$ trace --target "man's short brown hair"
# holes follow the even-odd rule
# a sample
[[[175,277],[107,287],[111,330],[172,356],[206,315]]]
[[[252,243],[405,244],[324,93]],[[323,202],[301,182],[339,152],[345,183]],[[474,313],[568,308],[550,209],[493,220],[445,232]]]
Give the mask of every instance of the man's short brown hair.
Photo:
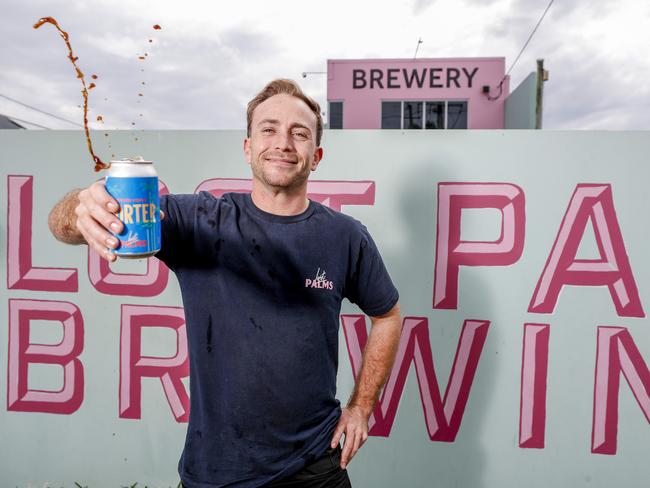
[[[270,82],[248,103],[247,112],[247,137],[251,136],[251,128],[253,113],[256,107],[271,97],[280,94],[285,94],[296,97],[306,103],[311,110],[316,116],[317,122],[316,145],[320,146],[321,139],[323,131],[323,123],[320,111],[320,106],[315,100],[305,94],[295,81],[287,79],[277,79]]]

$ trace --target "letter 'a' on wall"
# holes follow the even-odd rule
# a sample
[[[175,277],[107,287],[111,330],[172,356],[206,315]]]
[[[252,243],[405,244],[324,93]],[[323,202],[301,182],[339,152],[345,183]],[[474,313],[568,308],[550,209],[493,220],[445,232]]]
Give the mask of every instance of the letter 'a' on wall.
[[[614,207],[611,184],[578,184],[574,192],[543,271],[540,277],[528,309],[531,313],[553,313],[561,290],[565,285],[588,286],[607,286],[615,306],[617,314],[622,317],[645,317]],[[592,223],[600,257],[600,259],[575,259],[589,219]]]
[[[525,202],[523,190],[514,184],[506,183],[458,183],[444,182],[438,184],[437,232],[434,278],[433,309],[456,309],[458,305],[458,276],[460,266],[502,266],[514,264],[518,261],[523,251],[525,230]],[[461,240],[461,210],[470,208],[481,209],[498,209],[502,215],[500,237],[494,242],[465,241]]]
[[[163,292],[168,284],[169,270],[166,265],[154,257],[146,258],[147,266],[145,274],[117,273],[111,270],[109,262],[102,258],[92,247],[88,246],[88,276],[95,289],[103,294],[112,295],[148,297],[156,296]],[[169,193],[168,189],[164,182],[159,179],[158,191],[161,196]]]
[[[141,419],[142,380],[147,377],[159,378],[164,392],[176,422],[189,422],[189,397],[181,378],[189,377],[188,347],[183,307],[122,305],[121,312],[119,409],[119,418]],[[161,327],[173,329],[176,337],[176,354],[171,357],[155,357],[141,356],[142,330],[148,327]]]
[[[78,410],[82,403],[84,395],[84,372],[82,363],[78,358],[83,349],[84,339],[84,327],[82,315],[78,307],[68,302],[45,300],[9,299],[9,333],[7,387],[7,408],[11,411],[52,413],[59,414],[71,414]],[[58,391],[50,391],[30,389],[28,383],[28,365],[38,363],[63,368],[63,387]],[[49,321],[54,325],[58,324],[63,326],[62,341],[58,344],[39,344],[30,342],[30,324],[32,320]]]
[[[34,267],[32,263],[32,229],[33,191],[34,177],[30,175],[7,175],[7,186],[8,211],[7,220],[7,288],[12,289],[57,292],[78,292],[78,271],[74,268]]]

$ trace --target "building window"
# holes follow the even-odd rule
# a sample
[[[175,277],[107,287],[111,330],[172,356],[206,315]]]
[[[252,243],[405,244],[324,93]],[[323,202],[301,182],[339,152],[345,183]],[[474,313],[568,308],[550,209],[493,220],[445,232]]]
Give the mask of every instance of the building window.
[[[343,129],[343,102],[329,102],[329,111],[328,122],[329,122],[328,129]]]
[[[382,114],[381,129],[401,129],[402,107],[401,108],[402,102],[398,101],[386,101],[382,103]]]
[[[467,129],[468,119],[468,101],[382,101],[382,129]]]
[[[447,129],[467,129],[467,102],[448,102],[447,117]]]

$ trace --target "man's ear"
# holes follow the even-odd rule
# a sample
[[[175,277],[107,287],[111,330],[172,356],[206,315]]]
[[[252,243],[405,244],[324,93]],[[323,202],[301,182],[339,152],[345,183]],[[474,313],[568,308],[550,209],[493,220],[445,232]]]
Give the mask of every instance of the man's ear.
[[[243,144],[243,149],[247,163],[251,165],[251,155],[250,138],[245,138]]]
[[[322,147],[317,147],[314,153],[314,156],[311,171],[315,171],[317,168],[323,156],[323,151]]]

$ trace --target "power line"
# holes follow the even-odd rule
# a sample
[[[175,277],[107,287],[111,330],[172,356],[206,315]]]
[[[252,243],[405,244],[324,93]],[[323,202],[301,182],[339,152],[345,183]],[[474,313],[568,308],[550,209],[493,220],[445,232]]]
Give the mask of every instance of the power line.
[[[7,96],[3,94],[0,94],[0,97],[4,98],[18,104],[49,116],[80,127],[84,127],[79,124],[64,118],[56,115],[37,108],[20,101]]]
[[[51,128],[22,119],[8,115],[4,115],[11,120],[20,122],[35,126],[44,129],[51,130]]]
[[[522,54],[528,45],[547,13],[554,1],[555,0],[550,0],[546,8],[542,14],[538,21],[518,55],[508,71],[505,76],[508,76],[516,64]]]
[[[497,100],[502,94],[503,88],[503,84],[527,47],[540,25],[554,1],[555,0],[550,0],[547,6],[543,12],[534,28],[531,32],[528,38],[517,56],[512,64],[509,69],[501,80],[498,85],[498,94],[495,96],[490,96],[488,91],[487,97],[489,101],[493,101]]]

